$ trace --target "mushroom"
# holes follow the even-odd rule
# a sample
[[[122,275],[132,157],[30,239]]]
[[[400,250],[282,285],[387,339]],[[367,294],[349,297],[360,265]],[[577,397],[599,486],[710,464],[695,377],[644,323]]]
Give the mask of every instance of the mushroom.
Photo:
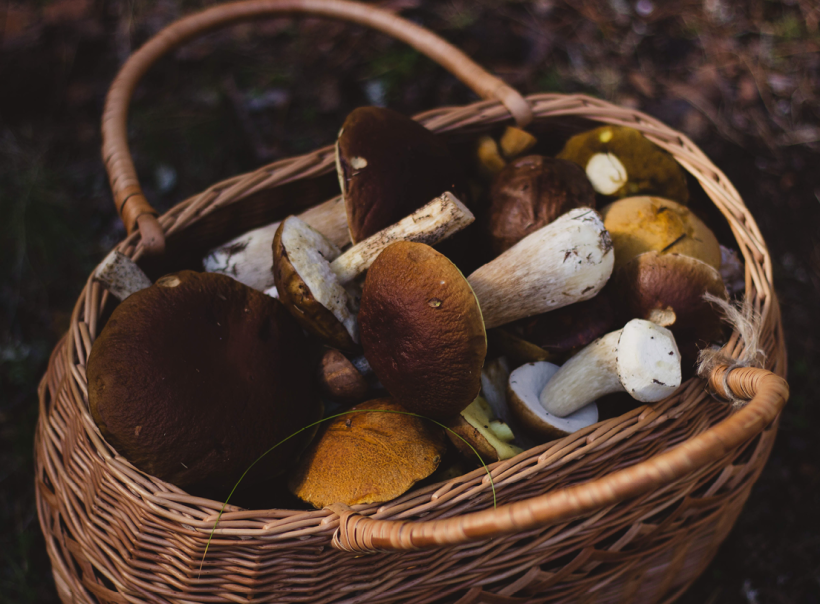
[[[342,254],[339,249],[319,233],[297,218],[291,216],[281,223],[273,242],[274,278],[279,297],[303,327],[330,345],[343,350],[354,350],[359,342],[355,305],[343,287],[367,269],[382,250],[393,241],[410,239],[434,244],[474,221],[472,213],[451,194],[446,192],[406,218],[360,242]]]
[[[593,298],[563,307],[559,309],[523,319],[514,324],[523,339],[544,352],[543,358],[532,358],[527,361],[544,360],[552,360],[575,352],[616,327],[616,316],[611,284],[607,284],[600,293]]]
[[[500,153],[497,142],[490,135],[479,137],[477,142],[476,153],[478,161],[479,170],[488,180],[494,177],[505,168],[506,162]]]
[[[282,221],[280,221],[250,231],[210,251],[203,260],[204,271],[225,274],[255,289],[271,294],[274,293],[273,260],[271,256],[272,241]],[[316,206],[298,215],[299,218],[326,237],[335,246],[342,248],[350,242],[343,199],[339,196]]]
[[[646,319],[668,328],[673,333],[687,367],[693,365],[697,356],[697,350],[719,339],[723,331],[722,313],[703,298],[706,292],[724,300],[728,298],[722,277],[718,271],[707,263],[682,254],[661,254],[655,251],[639,254],[617,272],[612,280],[612,287],[620,302],[621,317]]]
[[[564,417],[560,417],[547,411],[540,402],[539,395],[550,380],[559,370],[559,366],[549,362],[544,361],[524,364],[511,372],[508,383],[507,398],[510,409],[523,429],[529,434],[543,442],[563,437],[598,421],[598,407],[594,401],[585,404]]]
[[[590,208],[576,208],[527,236],[493,260],[473,272],[467,279],[479,301],[487,329],[594,297],[603,287],[611,275],[614,259],[611,241],[599,214]]]
[[[351,240],[355,243],[372,235],[411,213],[443,191],[449,191],[462,200],[468,191],[459,167],[442,139],[414,120],[390,109],[375,107],[359,107],[348,115],[339,133],[336,144],[336,168],[346,209]]]
[[[693,213],[686,207],[672,201],[658,197],[644,196],[624,199],[612,203],[601,210],[605,226],[610,234],[615,251],[615,271],[640,253],[654,250],[662,254],[675,253],[687,255],[703,261],[718,269],[721,263],[721,252],[717,239],[709,228]]]
[[[364,400],[369,390],[367,379],[359,369],[341,352],[332,348],[327,348],[321,357],[317,374],[317,380],[320,392],[333,401],[345,404],[354,403]]]
[[[408,410],[436,419],[447,419],[457,414],[474,400],[480,389],[481,370],[487,348],[485,331],[478,302],[469,284],[450,260],[427,245],[413,242],[397,242],[387,247],[370,267],[363,289],[359,319],[362,347],[375,374],[388,392]]]
[[[637,130],[622,126],[603,126],[596,129],[579,134],[569,139],[557,157],[575,162],[583,168],[596,191],[606,196],[625,197],[640,194],[659,195],[685,204],[689,196],[684,172],[671,155],[647,139]]]
[[[102,435],[122,455],[142,471],[182,487],[194,485],[231,486],[266,449],[321,417],[321,405],[314,389],[306,337],[281,303],[224,275],[183,271],[161,277],[155,284],[130,295],[118,305],[94,343],[87,364],[89,408]],[[267,479],[284,471],[307,443],[308,433],[289,440],[259,462],[248,477],[252,480]]]
[[[396,498],[436,470],[445,452],[445,438],[441,428],[421,418],[409,415],[405,409],[390,398],[382,398],[369,401],[353,407],[351,412],[331,420],[326,429],[305,452],[289,477],[288,486],[296,496],[319,509],[334,502],[348,505],[382,503]]]
[[[515,160],[498,173],[492,183],[490,191],[490,205],[488,213],[488,228],[492,249],[496,255],[508,249],[527,235],[539,229],[574,208],[581,207],[595,208],[596,203],[595,192],[583,171],[574,162],[536,155],[532,155]]]
[[[507,126],[499,142],[502,154],[508,159],[512,159],[521,155],[533,147],[537,142],[536,137],[522,129],[512,126]]]
[[[95,270],[94,279],[99,282],[113,295],[121,301],[135,293],[151,286],[151,281],[135,262],[116,249],[109,253]]]
[[[447,436],[453,444],[465,458],[476,461],[476,451],[484,463],[490,463],[511,458],[524,450],[513,443],[515,436],[509,425],[496,417],[491,407],[485,399],[479,396],[453,419],[448,424]]]
[[[592,401],[606,394],[623,390],[640,402],[657,402],[672,394],[681,384],[680,354],[674,338],[670,331],[649,321],[634,318],[621,329],[603,336],[583,349],[563,365],[549,380],[539,396],[540,403],[549,413],[561,417],[566,417]]]

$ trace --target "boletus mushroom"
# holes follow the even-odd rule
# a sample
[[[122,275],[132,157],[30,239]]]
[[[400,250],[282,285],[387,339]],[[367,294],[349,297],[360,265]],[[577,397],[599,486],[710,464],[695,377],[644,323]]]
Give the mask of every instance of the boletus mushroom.
[[[291,216],[282,222],[273,241],[274,280],[280,299],[304,328],[331,346],[344,350],[355,350],[359,339],[355,303],[344,287],[367,269],[386,246],[397,240],[414,240],[434,244],[470,224],[474,219],[472,213],[455,197],[446,192],[405,218],[360,242],[343,253],[331,242],[298,218]]]
[[[348,413],[331,420],[324,431],[303,454],[288,479],[288,486],[296,496],[318,509],[336,502],[348,505],[379,503],[394,499],[434,472],[445,452],[445,440],[442,428],[424,419],[407,414],[403,407],[388,397],[365,402],[354,407]]]
[[[489,195],[488,227],[491,246],[496,255],[508,249],[527,235],[539,229],[574,208],[581,207],[595,208],[596,202],[595,191],[581,168],[572,162],[538,155],[529,155],[515,160],[499,171],[492,182]]]
[[[681,359],[674,337],[670,331],[649,321],[634,318],[621,329],[608,334],[590,344],[571,358],[549,379],[539,396],[540,403],[549,413],[563,418],[600,397],[613,392],[625,391],[634,398],[642,402],[657,402],[672,394],[681,384]]]
[[[93,345],[87,364],[89,409],[105,439],[137,468],[181,487],[192,485],[231,486],[266,449],[319,418],[322,408],[313,386],[306,337],[281,303],[224,275],[183,271],[162,277],[153,285],[132,294],[118,305]],[[307,433],[286,442],[257,463],[248,479],[260,480],[276,476],[289,466],[306,443]]]
[[[541,442],[552,440],[563,437],[598,421],[598,407],[594,401],[589,401],[578,409],[565,416],[554,415],[544,408],[539,398],[541,393],[549,381],[559,370],[559,366],[549,362],[542,361],[522,365],[510,373],[507,392],[507,399],[510,409],[521,428]]]
[[[697,258],[719,270],[721,263],[721,253],[719,244],[714,234],[697,216],[684,206],[664,198],[647,196],[622,199],[602,208],[601,212],[606,229],[609,231],[615,251],[615,271],[642,252],[655,251],[661,254],[681,254]]]
[[[336,168],[346,209],[351,240],[356,243],[389,226],[413,212],[444,191],[449,191],[460,199],[466,199],[467,188],[459,166],[442,139],[411,118],[389,109],[377,107],[360,107],[351,112],[344,122],[336,141]]]
[[[424,244],[399,241],[387,247],[371,266],[363,287],[359,319],[362,346],[366,357],[386,390],[402,404],[412,411],[438,419],[453,417],[473,401],[479,392],[481,369],[487,350],[486,329],[594,296],[608,279],[612,269],[613,254],[600,217],[591,209],[576,209],[527,237],[466,279],[446,257]]]
[[[490,405],[483,397],[479,396],[453,419],[449,421],[447,435],[450,441],[466,459],[478,463],[476,452],[484,463],[490,463],[510,458],[522,452],[522,448],[514,444],[515,436],[509,425],[496,417]]]
[[[638,131],[629,127],[607,125],[576,135],[569,139],[557,157],[574,162],[583,168],[596,191],[603,195],[621,198],[641,194],[657,195],[683,203],[687,203],[689,195],[684,172],[671,155],[647,139]]]
[[[708,293],[724,300],[728,298],[722,277],[714,267],[695,258],[680,254],[662,254],[656,251],[641,253],[617,271],[612,281],[612,288],[619,299],[621,316],[625,318],[639,318],[649,320],[668,329],[673,333],[687,368],[695,363],[698,348],[703,348],[720,339],[724,326],[720,310],[704,299],[704,294]]]

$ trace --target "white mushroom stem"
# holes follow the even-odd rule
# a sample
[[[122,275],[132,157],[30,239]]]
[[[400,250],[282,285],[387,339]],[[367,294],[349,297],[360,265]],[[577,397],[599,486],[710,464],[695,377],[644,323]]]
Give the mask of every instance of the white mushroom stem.
[[[122,301],[134,293],[151,286],[151,281],[135,262],[117,250],[112,250],[94,271],[94,279],[98,281],[113,295]]]
[[[594,297],[605,285],[613,270],[614,256],[611,240],[598,213],[588,208],[576,208],[529,235],[489,263],[472,273],[468,278],[480,305],[487,329]]]
[[[681,384],[680,354],[673,336],[669,330],[646,320],[633,319],[623,329],[607,334],[590,344],[564,364],[546,384],[540,394],[540,404],[551,414],[564,417],[603,395],[615,392],[625,391],[640,402],[657,402],[672,394]]]
[[[274,286],[271,249],[274,236],[281,222],[275,223],[252,230],[210,251],[203,261],[205,271],[225,274],[257,290],[265,291]],[[315,206],[297,216],[323,235],[338,247],[343,247],[350,242],[344,203],[340,196]]]
[[[475,218],[468,208],[449,192],[445,192],[400,221],[378,232],[355,245],[331,262],[331,268],[341,284],[348,283],[368,269],[379,254],[390,244],[397,241],[411,241],[434,245],[471,224]]]

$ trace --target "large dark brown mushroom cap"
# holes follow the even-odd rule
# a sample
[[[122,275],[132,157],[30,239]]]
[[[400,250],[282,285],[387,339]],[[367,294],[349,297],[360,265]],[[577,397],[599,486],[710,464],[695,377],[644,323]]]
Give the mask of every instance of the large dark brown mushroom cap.
[[[307,450],[290,476],[288,482],[289,489],[303,500],[318,508],[337,502],[349,505],[384,502],[396,498],[436,470],[445,452],[445,441],[442,429],[429,421],[407,414],[405,409],[390,398],[382,398],[369,401],[353,407],[349,413],[331,420],[325,431]]]
[[[576,207],[596,207],[595,191],[582,168],[570,161],[535,155],[516,159],[497,174],[490,188],[490,207],[488,216],[490,239],[495,254],[500,254],[528,235]]]
[[[117,307],[92,348],[87,368],[90,410],[104,437],[118,452],[143,471],[179,486],[202,483],[217,486],[232,486],[259,455],[284,438],[319,418],[321,409],[314,391],[305,336],[281,303],[226,276],[185,271],[161,278],[155,285],[130,296]],[[282,472],[305,444],[305,438],[295,438],[279,447],[253,468],[256,479],[268,478]]]
[[[445,419],[458,413],[474,400],[481,388],[481,371],[487,350],[487,342],[480,308],[469,284],[451,261],[423,243],[398,242],[387,247],[370,268],[364,285],[359,316],[361,342],[366,357],[374,372],[388,392],[409,410],[438,419]]]
[[[337,141],[337,169],[344,198],[351,238],[355,243],[397,222],[445,191],[449,191],[462,201],[466,200],[467,188],[460,169],[443,140],[414,120],[390,109],[375,107],[361,107],[350,113],[344,122]]]

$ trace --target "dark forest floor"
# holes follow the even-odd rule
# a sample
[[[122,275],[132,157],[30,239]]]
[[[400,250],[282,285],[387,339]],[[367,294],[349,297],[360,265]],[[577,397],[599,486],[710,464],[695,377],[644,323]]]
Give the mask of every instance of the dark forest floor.
[[[820,133],[820,9],[814,0],[683,0],[676,2],[609,0],[468,1],[390,0],[379,5],[401,11],[449,40],[523,92],[583,92],[646,111],[690,136],[736,185],[770,245],[788,342],[791,400],[784,413],[776,447],[737,524],[710,567],[681,601],[689,603],[816,603],[820,600],[820,428]],[[106,89],[123,60],[149,36],[175,18],[210,3],[199,0],[45,0],[0,3],[0,384],[0,602],[57,602],[34,505],[32,446],[37,410],[36,387],[52,347],[67,328],[70,310],[89,272],[124,233],[112,206],[100,155],[99,121]],[[132,149],[148,198],[161,211],[216,181],[331,142],[346,114],[358,105],[384,103],[409,115],[439,105],[468,103],[475,98],[454,79],[407,47],[357,28],[315,20],[276,19],[253,26],[238,26],[189,45],[151,70],[132,105]]]

